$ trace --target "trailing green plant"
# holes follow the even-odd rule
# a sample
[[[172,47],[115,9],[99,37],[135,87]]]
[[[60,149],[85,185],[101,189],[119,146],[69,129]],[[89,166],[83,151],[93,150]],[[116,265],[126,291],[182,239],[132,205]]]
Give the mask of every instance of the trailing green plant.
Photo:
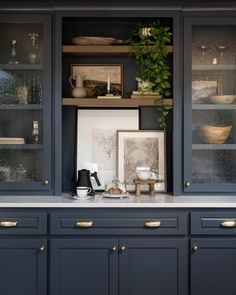
[[[160,111],[161,115],[158,119],[161,128],[166,129],[166,124],[165,119],[172,107],[164,104],[163,98],[171,96],[170,90],[171,86],[169,82],[169,77],[172,75],[167,61],[168,51],[166,45],[170,44],[172,34],[169,27],[161,26],[159,21],[155,21],[143,24],[145,23],[140,23],[135,26],[129,37],[125,42],[125,43],[130,45],[130,54],[135,58],[138,65],[139,66],[137,74],[138,78],[149,84],[153,93],[158,93],[162,97],[154,101]],[[139,93],[142,94],[143,89],[138,88]]]

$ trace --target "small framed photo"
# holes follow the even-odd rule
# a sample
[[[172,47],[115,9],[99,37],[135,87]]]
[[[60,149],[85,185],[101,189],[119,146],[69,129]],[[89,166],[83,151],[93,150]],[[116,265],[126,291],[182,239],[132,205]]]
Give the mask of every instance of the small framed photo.
[[[156,172],[158,183],[155,184],[155,190],[165,192],[166,190],[166,160],[165,133],[163,130],[157,131],[152,131],[118,130],[117,133],[117,169],[118,169],[117,173],[118,177],[121,182],[125,182],[129,191],[134,191],[134,179],[136,179],[136,167],[149,167]],[[143,187],[142,190],[147,190],[147,187]]]
[[[87,97],[92,98],[97,98],[98,96],[102,96],[106,95],[107,91],[108,81],[110,86],[110,90],[109,92],[115,96],[123,96],[123,64],[71,64],[71,76],[82,75],[83,77],[83,85],[87,90]]]
[[[194,77],[192,83],[192,102],[193,104],[204,103],[208,103],[208,101],[209,97],[217,95],[220,93],[221,83],[219,78],[215,77],[216,78],[212,77],[211,79],[207,79],[206,77]]]

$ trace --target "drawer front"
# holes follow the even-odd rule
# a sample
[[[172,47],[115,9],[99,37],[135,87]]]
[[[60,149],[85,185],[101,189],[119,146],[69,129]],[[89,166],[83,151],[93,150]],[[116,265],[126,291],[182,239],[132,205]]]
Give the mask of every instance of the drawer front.
[[[187,215],[184,213],[161,213],[141,214],[117,213],[109,214],[111,213],[104,214],[90,213],[79,212],[72,213],[51,213],[51,233],[57,235],[63,234],[64,235],[78,235],[101,234],[126,234],[133,235],[131,234],[158,235],[179,234],[183,235],[187,233]]]
[[[47,233],[47,215],[46,213],[38,212],[34,212],[30,213],[29,211],[25,212],[0,212],[0,235],[11,235],[38,234],[42,235]]]
[[[212,235],[236,235],[236,211],[232,212],[220,211],[222,212],[195,212],[191,213],[191,234],[207,235],[211,234]]]

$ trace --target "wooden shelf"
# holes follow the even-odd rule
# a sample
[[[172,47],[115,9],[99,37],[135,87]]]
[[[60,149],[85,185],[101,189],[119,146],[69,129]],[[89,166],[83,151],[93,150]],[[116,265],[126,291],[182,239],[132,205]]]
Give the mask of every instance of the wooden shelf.
[[[236,70],[236,66],[235,64],[223,65],[215,65],[211,64],[213,65],[193,65],[192,68],[193,71],[215,71],[213,70],[220,71],[234,71]]]
[[[63,106],[69,106],[90,107],[129,107],[150,106],[158,106],[154,103],[154,99],[131,99],[127,98],[117,99],[106,99],[86,98],[62,98]],[[164,104],[167,105],[172,105],[172,99],[164,99]]]
[[[128,57],[130,54],[130,48],[129,46],[121,45],[98,46],[91,46],[71,45],[64,45],[62,48],[62,52],[65,54],[75,55],[86,56],[124,56]],[[173,46],[167,46],[168,52],[171,53],[173,52]]]
[[[193,104],[192,107],[193,110],[236,110],[236,104]]]

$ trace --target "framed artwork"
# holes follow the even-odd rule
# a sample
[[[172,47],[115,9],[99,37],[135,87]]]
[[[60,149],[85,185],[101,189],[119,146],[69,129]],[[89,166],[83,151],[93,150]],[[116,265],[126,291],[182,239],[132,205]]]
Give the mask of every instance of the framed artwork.
[[[77,170],[83,169],[87,169],[93,172],[97,171],[99,179],[102,185],[98,187],[95,181],[91,178],[94,189],[101,190],[105,190],[105,184],[111,183],[112,179],[117,176],[116,158],[117,152],[117,140],[116,133],[118,129],[131,129],[138,130],[139,126],[139,109],[122,109],[118,110],[112,109],[79,109],[77,112],[78,116],[77,121]]]
[[[117,144],[118,142],[117,151],[117,172],[119,180],[126,183],[129,191],[134,191],[134,186],[133,182],[136,177],[136,167],[150,167],[154,171],[156,171],[157,177],[160,183],[155,184],[155,191],[166,191],[166,171],[165,138],[165,133],[163,130],[159,131],[150,131],[118,130],[117,133]],[[144,186],[142,190],[147,190],[148,188]]]
[[[123,64],[71,64],[71,75],[74,76],[79,75],[79,74],[83,76],[83,85],[87,90],[87,97],[93,98],[97,98],[97,96],[102,96],[106,94],[107,92],[108,79],[110,84],[110,93],[119,96],[123,96]]]
[[[207,103],[210,96],[214,96],[219,94],[220,93],[221,83],[219,79],[220,78],[214,78],[214,77],[210,79],[205,77],[194,77],[192,83],[192,103]]]

